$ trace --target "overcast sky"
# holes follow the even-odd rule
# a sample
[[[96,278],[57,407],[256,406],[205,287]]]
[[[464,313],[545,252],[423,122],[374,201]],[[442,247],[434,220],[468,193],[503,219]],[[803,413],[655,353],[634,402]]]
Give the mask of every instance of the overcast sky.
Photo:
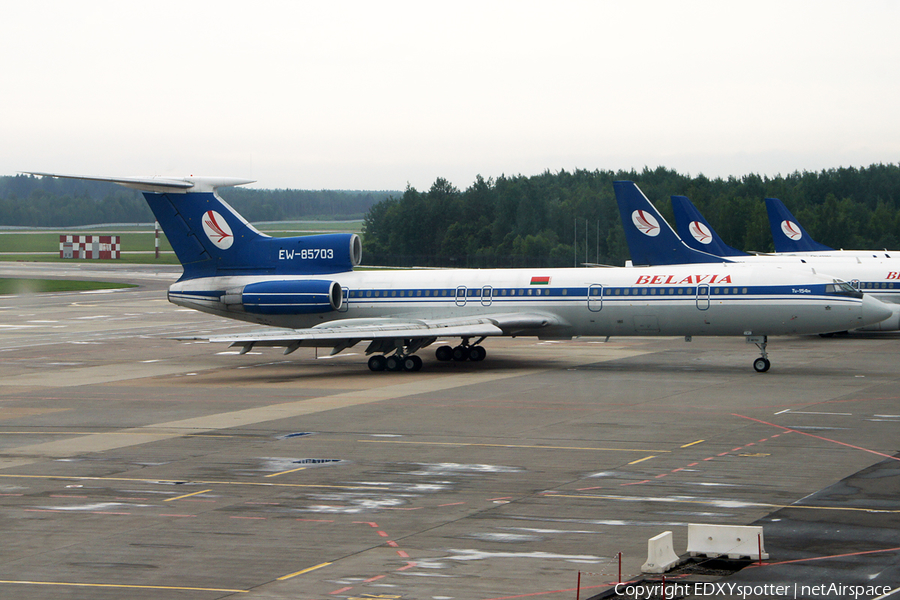
[[[611,170],[663,166],[694,175],[786,174],[797,171],[900,162],[900,3],[893,1],[627,1],[327,1],[31,1],[0,1],[0,107],[0,175],[33,170],[96,175],[223,175],[255,178],[263,188],[426,189],[440,176],[464,190],[476,179],[566,169]]]

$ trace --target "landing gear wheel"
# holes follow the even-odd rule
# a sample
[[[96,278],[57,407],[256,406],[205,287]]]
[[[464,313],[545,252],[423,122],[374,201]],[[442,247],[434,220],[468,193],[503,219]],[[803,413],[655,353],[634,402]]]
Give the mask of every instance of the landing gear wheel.
[[[403,359],[397,356],[391,356],[386,358],[385,368],[389,371],[393,371],[394,372],[403,370],[404,366],[403,363]]]
[[[385,370],[386,364],[386,358],[382,355],[375,355],[370,357],[368,361],[368,366],[371,371],[376,372]]]
[[[762,373],[768,371],[770,367],[770,361],[766,358],[760,357],[755,360],[753,364],[754,369],[758,372]]]
[[[435,354],[437,360],[442,361],[449,361],[453,359],[453,347],[448,345],[444,345],[437,348]]]
[[[402,362],[404,370],[413,372],[418,371],[422,368],[423,361],[419,356],[415,355],[411,355],[404,358]]]
[[[483,361],[486,356],[486,351],[483,347],[479,346],[473,346],[469,348],[468,355],[469,360],[475,362]]]
[[[469,349],[465,346],[460,345],[452,348],[452,359],[459,362],[466,361],[469,357]]]

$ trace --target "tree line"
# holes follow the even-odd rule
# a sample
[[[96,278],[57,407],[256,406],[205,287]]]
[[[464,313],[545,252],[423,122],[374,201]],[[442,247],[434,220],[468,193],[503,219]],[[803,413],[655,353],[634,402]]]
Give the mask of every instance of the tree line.
[[[674,227],[669,195],[689,196],[726,243],[745,251],[774,251],[763,198],[779,197],[816,240],[837,249],[900,249],[900,165],[875,164],[865,168],[843,168],[768,177],[754,174],[724,179],[685,175],[663,168],[625,171],[575,170],[529,176],[501,176],[496,179],[477,178],[466,190],[459,190],[441,177],[424,193],[408,186],[401,196],[388,198],[371,207],[364,221],[365,263],[402,266],[422,265],[456,267],[559,267],[590,263],[621,265],[629,258],[612,184],[616,180],[634,180]]]
[[[33,177],[29,175],[0,177],[0,226],[53,227],[73,227],[105,223],[152,223],[154,218],[140,192],[103,182]],[[400,192],[382,191],[369,191],[221,188],[220,195],[251,222],[332,219],[340,220],[361,219],[373,205]]]

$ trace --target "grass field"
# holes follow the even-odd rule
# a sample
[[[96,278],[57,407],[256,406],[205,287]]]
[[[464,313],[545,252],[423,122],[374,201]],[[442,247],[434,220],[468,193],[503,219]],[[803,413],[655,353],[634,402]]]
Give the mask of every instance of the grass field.
[[[57,280],[39,279],[0,278],[0,295],[11,295],[56,292],[87,291],[137,287],[130,284],[90,281]]]
[[[0,261],[33,261],[48,262],[63,261],[72,262],[74,259],[59,259],[59,235],[119,235],[121,243],[121,255],[120,262],[142,264],[179,264],[172,251],[171,247],[164,235],[160,234],[160,250],[163,254],[157,260],[153,254],[155,247],[155,235],[153,230],[136,230],[132,227],[108,228],[110,229],[76,231],[72,230],[18,231],[0,231]],[[362,221],[333,222],[284,222],[261,225],[257,228],[272,237],[285,237],[323,233],[359,233],[362,227]]]

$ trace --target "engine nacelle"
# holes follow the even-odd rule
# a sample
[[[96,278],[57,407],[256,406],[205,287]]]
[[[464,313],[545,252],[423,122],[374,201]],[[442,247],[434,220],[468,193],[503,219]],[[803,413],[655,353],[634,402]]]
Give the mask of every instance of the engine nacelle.
[[[343,303],[343,290],[338,282],[323,280],[281,280],[254,283],[246,285],[240,290],[229,291],[225,298],[235,299],[240,298],[240,306],[244,312],[255,314],[282,315],[324,313],[341,310]]]
[[[266,241],[274,255],[272,257],[277,273],[292,274],[324,274],[348,271],[361,263],[362,245],[359,236],[355,234],[321,234],[307,236],[280,238],[271,238]]]

